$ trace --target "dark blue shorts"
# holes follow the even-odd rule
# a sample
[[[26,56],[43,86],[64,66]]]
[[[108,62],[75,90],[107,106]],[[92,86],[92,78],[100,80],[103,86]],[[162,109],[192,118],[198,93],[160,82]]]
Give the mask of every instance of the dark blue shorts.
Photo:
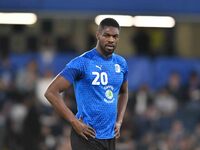
[[[115,141],[114,137],[113,139],[100,139],[88,138],[88,140],[85,139],[79,135],[72,129],[71,132],[71,144],[72,150],[115,150]]]

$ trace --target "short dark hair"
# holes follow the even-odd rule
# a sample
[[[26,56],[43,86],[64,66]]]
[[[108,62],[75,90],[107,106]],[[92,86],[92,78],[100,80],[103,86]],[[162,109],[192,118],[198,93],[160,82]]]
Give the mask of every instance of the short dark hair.
[[[106,26],[110,26],[115,27],[119,29],[120,29],[119,23],[114,19],[112,18],[106,18],[102,20],[99,25],[99,28],[103,28],[102,29]]]

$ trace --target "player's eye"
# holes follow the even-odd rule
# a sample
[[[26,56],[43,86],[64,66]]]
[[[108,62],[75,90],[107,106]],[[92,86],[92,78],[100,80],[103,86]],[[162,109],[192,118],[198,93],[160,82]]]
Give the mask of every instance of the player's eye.
[[[106,34],[102,35],[107,38],[111,36],[107,34]]]
[[[120,37],[118,35],[114,35],[114,36],[112,37],[116,39]]]

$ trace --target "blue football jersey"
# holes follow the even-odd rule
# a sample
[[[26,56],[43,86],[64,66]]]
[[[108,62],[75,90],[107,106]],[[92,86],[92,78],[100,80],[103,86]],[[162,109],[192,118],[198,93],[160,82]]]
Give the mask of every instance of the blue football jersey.
[[[76,96],[77,108],[78,111],[76,115],[77,118],[82,118],[83,122],[88,125],[92,127],[96,132],[96,139],[109,139],[114,137],[114,126],[116,121],[117,113],[117,108],[118,96],[120,88],[123,82],[127,81],[128,69],[127,64],[124,58],[114,53],[113,53],[111,57],[107,58],[102,57],[98,51],[95,48],[75,58],[69,62],[66,67],[58,74],[62,76],[74,85],[75,95]]]

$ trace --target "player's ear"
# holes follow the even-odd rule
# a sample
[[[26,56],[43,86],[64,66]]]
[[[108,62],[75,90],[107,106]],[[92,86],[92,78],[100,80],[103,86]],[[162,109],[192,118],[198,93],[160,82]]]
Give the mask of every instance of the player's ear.
[[[96,37],[98,41],[99,39],[100,33],[98,32],[100,31],[96,31]]]

